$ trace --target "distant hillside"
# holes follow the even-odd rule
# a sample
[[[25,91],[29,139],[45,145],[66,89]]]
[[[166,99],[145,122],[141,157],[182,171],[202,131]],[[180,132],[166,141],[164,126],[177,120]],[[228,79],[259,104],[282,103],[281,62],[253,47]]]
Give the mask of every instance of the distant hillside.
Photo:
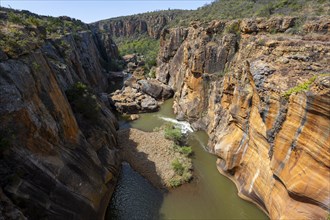
[[[279,15],[282,16],[289,16],[308,17],[324,15],[330,15],[330,0],[279,0],[275,1],[269,0],[216,0],[210,4],[201,7],[196,10],[167,10],[144,13],[130,16],[126,16],[108,19],[96,22],[91,25],[105,31],[110,31],[116,37],[128,37],[139,36],[142,34],[146,34],[153,38],[158,38],[161,30],[165,27],[187,26],[191,21],[196,20],[205,21],[205,22],[217,19],[224,19],[229,20],[234,19],[256,17],[267,17]]]
[[[279,0],[275,1],[269,0],[217,0],[209,4],[205,5],[195,10],[167,10],[144,13],[130,16],[126,16],[108,19],[89,24],[94,28],[110,34],[118,46],[121,55],[132,53],[139,53],[144,55],[150,66],[155,63],[159,48],[158,41],[162,31],[166,28],[170,28],[182,26],[187,26],[193,21],[207,22],[213,20],[221,20],[219,19],[229,20],[245,18],[281,16],[298,16],[302,22],[309,17],[324,15],[330,15],[330,0]],[[145,72],[149,71],[149,67]]]
[[[328,0],[275,0],[277,1],[269,0],[217,0],[212,3],[206,6],[202,7],[195,11],[191,15],[191,19],[196,18],[206,21],[217,19],[235,19],[239,18],[260,17],[268,17],[274,15],[306,16],[312,16],[329,15],[330,1]]]

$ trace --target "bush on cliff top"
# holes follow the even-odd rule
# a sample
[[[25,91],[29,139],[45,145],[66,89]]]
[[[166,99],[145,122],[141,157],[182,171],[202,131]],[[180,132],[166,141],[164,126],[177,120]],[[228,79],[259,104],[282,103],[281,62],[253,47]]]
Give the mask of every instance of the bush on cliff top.
[[[217,0],[200,8],[199,9],[191,12],[189,20],[194,19],[200,19],[204,21],[209,21],[215,19],[235,19],[239,18],[262,17],[267,17],[273,15],[277,15],[304,16],[306,15],[305,11],[308,12],[308,16],[313,16],[318,15],[329,14],[328,7],[329,9],[329,1],[325,0],[280,0],[276,1],[268,0]]]
[[[88,30],[88,26],[79,20],[73,19],[66,17],[58,17],[58,18],[47,16],[40,16],[27,11],[21,11],[4,8],[1,8],[0,11],[6,15],[0,20],[0,49],[2,50],[11,57],[16,57],[28,53],[41,46],[45,39],[50,38],[58,38],[69,33],[75,33],[84,30]]]

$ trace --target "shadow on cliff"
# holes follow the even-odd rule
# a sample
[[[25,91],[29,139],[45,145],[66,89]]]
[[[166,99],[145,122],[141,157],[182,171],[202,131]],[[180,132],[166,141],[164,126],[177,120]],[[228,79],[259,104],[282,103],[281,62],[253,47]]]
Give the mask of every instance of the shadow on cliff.
[[[109,205],[105,219],[161,219],[160,209],[164,199],[164,195],[167,191],[164,187],[161,179],[157,174],[155,163],[149,160],[147,154],[138,150],[137,148],[138,144],[133,140],[129,138],[129,134],[130,130],[126,128],[118,131],[119,145],[121,149],[121,158],[123,162],[117,185]]]

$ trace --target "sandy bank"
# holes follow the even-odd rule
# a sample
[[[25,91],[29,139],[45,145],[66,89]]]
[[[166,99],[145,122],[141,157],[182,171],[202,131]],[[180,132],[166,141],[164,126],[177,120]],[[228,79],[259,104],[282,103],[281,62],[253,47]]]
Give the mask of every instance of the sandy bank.
[[[172,168],[172,161],[176,159],[185,164],[191,164],[191,160],[179,153],[172,150],[173,142],[164,138],[163,131],[151,132],[146,132],[133,128],[129,128],[131,129],[119,130],[118,133],[119,145],[122,150],[122,158],[130,164],[134,170],[138,172],[152,183],[156,188],[165,188],[169,186],[170,180],[177,177],[177,175]]]

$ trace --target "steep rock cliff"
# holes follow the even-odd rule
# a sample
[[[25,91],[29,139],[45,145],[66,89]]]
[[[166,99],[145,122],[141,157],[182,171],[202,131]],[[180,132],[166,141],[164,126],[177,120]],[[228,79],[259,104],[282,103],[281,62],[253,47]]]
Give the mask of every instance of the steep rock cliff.
[[[165,30],[161,36],[161,49],[158,59],[157,79],[171,86],[175,91],[174,109],[180,119],[188,119],[196,129],[205,129],[209,135],[209,150],[218,156],[217,165],[219,171],[230,178],[236,183],[240,196],[255,203],[273,219],[325,219],[329,210],[330,146],[330,117],[329,110],[330,106],[329,31],[330,18],[326,17],[315,18],[302,24],[295,17],[265,19],[247,19],[231,21],[213,21],[209,23],[192,22],[190,27]]]
[[[79,33],[62,35],[62,37],[45,39],[41,44],[31,50],[12,57],[12,54],[1,51],[0,74],[0,182],[3,193],[1,197],[0,215],[8,219],[24,219],[23,214],[30,219],[102,219],[115,183],[119,162],[117,155],[117,121],[109,109],[107,101],[103,102],[98,98],[100,93],[108,89],[107,72],[104,68],[105,64],[117,56],[116,47],[109,36],[87,30]],[[80,112],[72,109],[65,92],[78,82],[82,82],[92,89],[96,94],[93,98],[97,104],[97,118],[88,118]]]
[[[96,22],[91,25],[102,31],[106,31],[107,33],[111,33],[113,37],[136,37],[142,35],[146,35],[152,38],[158,39],[163,28],[167,25],[178,16],[181,12],[181,10],[168,10],[170,11],[165,11],[148,13],[137,15],[128,16],[109,19]]]

